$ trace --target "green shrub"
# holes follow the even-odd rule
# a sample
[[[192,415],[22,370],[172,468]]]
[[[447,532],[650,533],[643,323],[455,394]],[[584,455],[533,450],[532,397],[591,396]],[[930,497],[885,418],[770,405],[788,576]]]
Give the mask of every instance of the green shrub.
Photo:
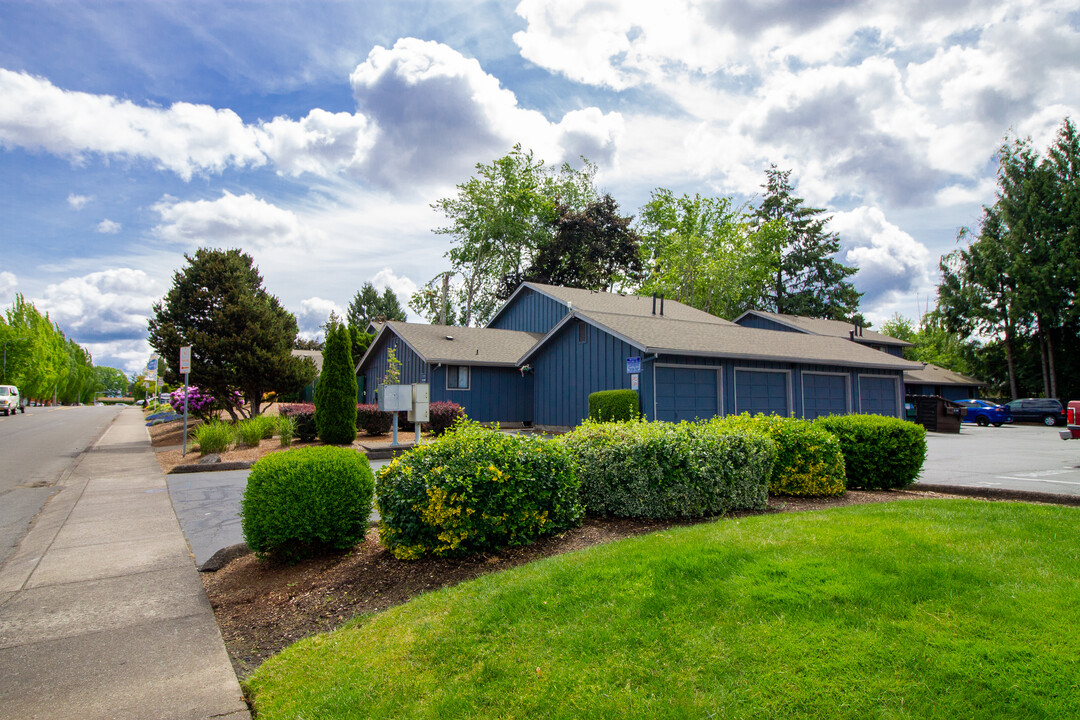
[[[323,353],[323,365],[315,393],[315,421],[319,438],[326,444],[350,444],[356,439],[356,402],[358,387],[351,352],[351,341],[348,328],[333,320],[327,332]]]
[[[236,432],[242,442],[246,445],[257,447],[263,438],[272,437],[275,427],[274,419],[264,415],[259,415],[254,417],[241,420],[236,427]]]
[[[374,480],[367,458],[354,450],[337,447],[309,447],[264,456],[251,467],[241,505],[242,531],[248,545],[261,559],[270,556],[294,560],[326,550],[345,550],[364,540],[372,507]]]
[[[315,422],[315,406],[310,403],[281,405],[279,417],[288,417],[295,421],[295,437],[302,442],[313,442],[317,436],[317,430]]]
[[[637,391],[628,389],[593,392],[588,396],[589,410],[589,419],[599,422],[617,422],[633,420],[639,416],[639,401]]]
[[[218,419],[201,424],[193,430],[194,443],[199,447],[200,455],[225,452],[232,446],[236,437],[236,432],[233,426]]]
[[[570,451],[581,485],[582,502],[589,514],[655,518],[698,517],[721,514],[734,509],[760,509],[765,507],[770,477],[776,454],[775,445],[765,433],[751,428],[731,428],[705,423],[628,422],[624,423],[598,423],[587,421],[558,440]]]
[[[293,438],[296,433],[297,423],[294,417],[287,415],[279,415],[276,420],[276,429],[279,436],[280,443],[282,447],[288,447],[291,443]]]
[[[392,417],[391,412],[380,411],[377,404],[357,404],[356,426],[358,430],[364,430],[368,435],[375,436],[384,435],[391,431]],[[399,422],[399,430],[401,425]]]
[[[873,415],[825,416],[814,421],[816,425],[832,433],[839,441],[844,457],[848,488],[879,489],[902,488],[914,482],[921,470],[926,457],[926,430],[920,425],[896,418]]]
[[[557,442],[537,438],[503,434],[463,419],[455,427],[434,441],[405,453],[380,470],[376,480],[381,541],[397,558],[412,559],[428,555],[453,556],[527,544],[544,535],[556,533],[577,525],[584,513],[578,497],[578,483],[566,450]]]
[[[755,428],[767,432],[777,445],[777,456],[769,486],[769,494],[780,495],[826,497],[840,495],[845,491],[845,476],[844,459],[839,443],[832,434],[808,421],[774,415],[743,415],[715,419],[708,421],[721,426]]]

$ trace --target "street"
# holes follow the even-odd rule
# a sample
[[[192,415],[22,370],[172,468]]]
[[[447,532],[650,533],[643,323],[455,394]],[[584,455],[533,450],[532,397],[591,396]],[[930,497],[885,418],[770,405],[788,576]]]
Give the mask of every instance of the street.
[[[119,412],[119,408],[86,406],[82,407],[27,407],[26,412],[0,418],[0,565],[4,562],[27,531],[30,522],[56,490],[56,484],[77,462],[80,454],[103,433]]]
[[[1004,489],[1057,494],[1080,495],[1080,440],[1062,441],[1058,434],[1059,428],[1025,424],[1004,425],[999,428],[963,424],[960,434],[927,433],[928,456],[919,480],[923,483]]]

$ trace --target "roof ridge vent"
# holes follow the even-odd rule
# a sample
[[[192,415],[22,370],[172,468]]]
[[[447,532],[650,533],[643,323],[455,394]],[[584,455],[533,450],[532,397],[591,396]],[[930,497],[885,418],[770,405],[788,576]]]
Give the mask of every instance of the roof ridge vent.
[[[449,341],[453,341],[454,339],[454,337],[453,336],[448,334],[449,335],[445,335],[445,339]]]

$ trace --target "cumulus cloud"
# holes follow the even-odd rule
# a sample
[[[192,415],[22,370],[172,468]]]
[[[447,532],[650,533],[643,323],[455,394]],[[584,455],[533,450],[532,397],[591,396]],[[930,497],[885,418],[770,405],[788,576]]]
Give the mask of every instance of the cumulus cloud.
[[[163,288],[143,271],[129,268],[116,268],[69,279],[46,286],[43,296],[34,301],[39,310],[49,312],[51,318],[71,337],[81,344],[93,342],[104,343],[127,340],[133,341],[146,338],[147,324],[152,307],[163,296]]]
[[[107,219],[103,219],[97,226],[97,232],[103,234],[115,234],[119,232],[122,227],[120,223]]]
[[[78,195],[73,193],[67,197],[67,202],[70,207],[75,210],[80,210],[93,199],[91,196]]]
[[[859,271],[854,277],[854,284],[859,291],[864,293],[862,300],[864,307],[870,308],[899,294],[925,291],[934,284],[930,276],[930,253],[926,247],[887,219],[879,208],[862,206],[852,211],[834,214],[829,224],[829,230],[838,234],[841,240],[840,260],[845,264],[858,267]]]
[[[317,339],[321,340],[325,332],[324,325],[329,319],[332,312],[339,318],[345,318],[345,310],[339,305],[333,301],[322,298],[316,296],[302,300],[300,304],[300,309],[296,316],[300,336],[306,339]]]
[[[0,298],[6,298],[13,293],[18,286],[18,280],[16,275],[8,271],[0,271]]]
[[[378,290],[383,290],[388,287],[395,293],[402,308],[407,308],[410,298],[417,290],[416,283],[408,277],[396,275],[391,268],[387,267],[376,273],[372,280],[372,285]]]
[[[292,247],[304,247],[321,237],[321,233],[306,226],[294,212],[276,206],[250,194],[236,195],[224,190],[222,197],[216,200],[178,201],[168,196],[152,207],[160,215],[162,222],[153,229],[154,234],[163,240],[191,246],[239,247],[247,249],[258,249]]]

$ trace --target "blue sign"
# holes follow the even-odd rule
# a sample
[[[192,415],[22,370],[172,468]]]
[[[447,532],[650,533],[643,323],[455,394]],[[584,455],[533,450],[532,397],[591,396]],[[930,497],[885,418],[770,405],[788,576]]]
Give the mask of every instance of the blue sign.
[[[640,356],[626,358],[626,370],[627,374],[641,374],[642,360]]]

